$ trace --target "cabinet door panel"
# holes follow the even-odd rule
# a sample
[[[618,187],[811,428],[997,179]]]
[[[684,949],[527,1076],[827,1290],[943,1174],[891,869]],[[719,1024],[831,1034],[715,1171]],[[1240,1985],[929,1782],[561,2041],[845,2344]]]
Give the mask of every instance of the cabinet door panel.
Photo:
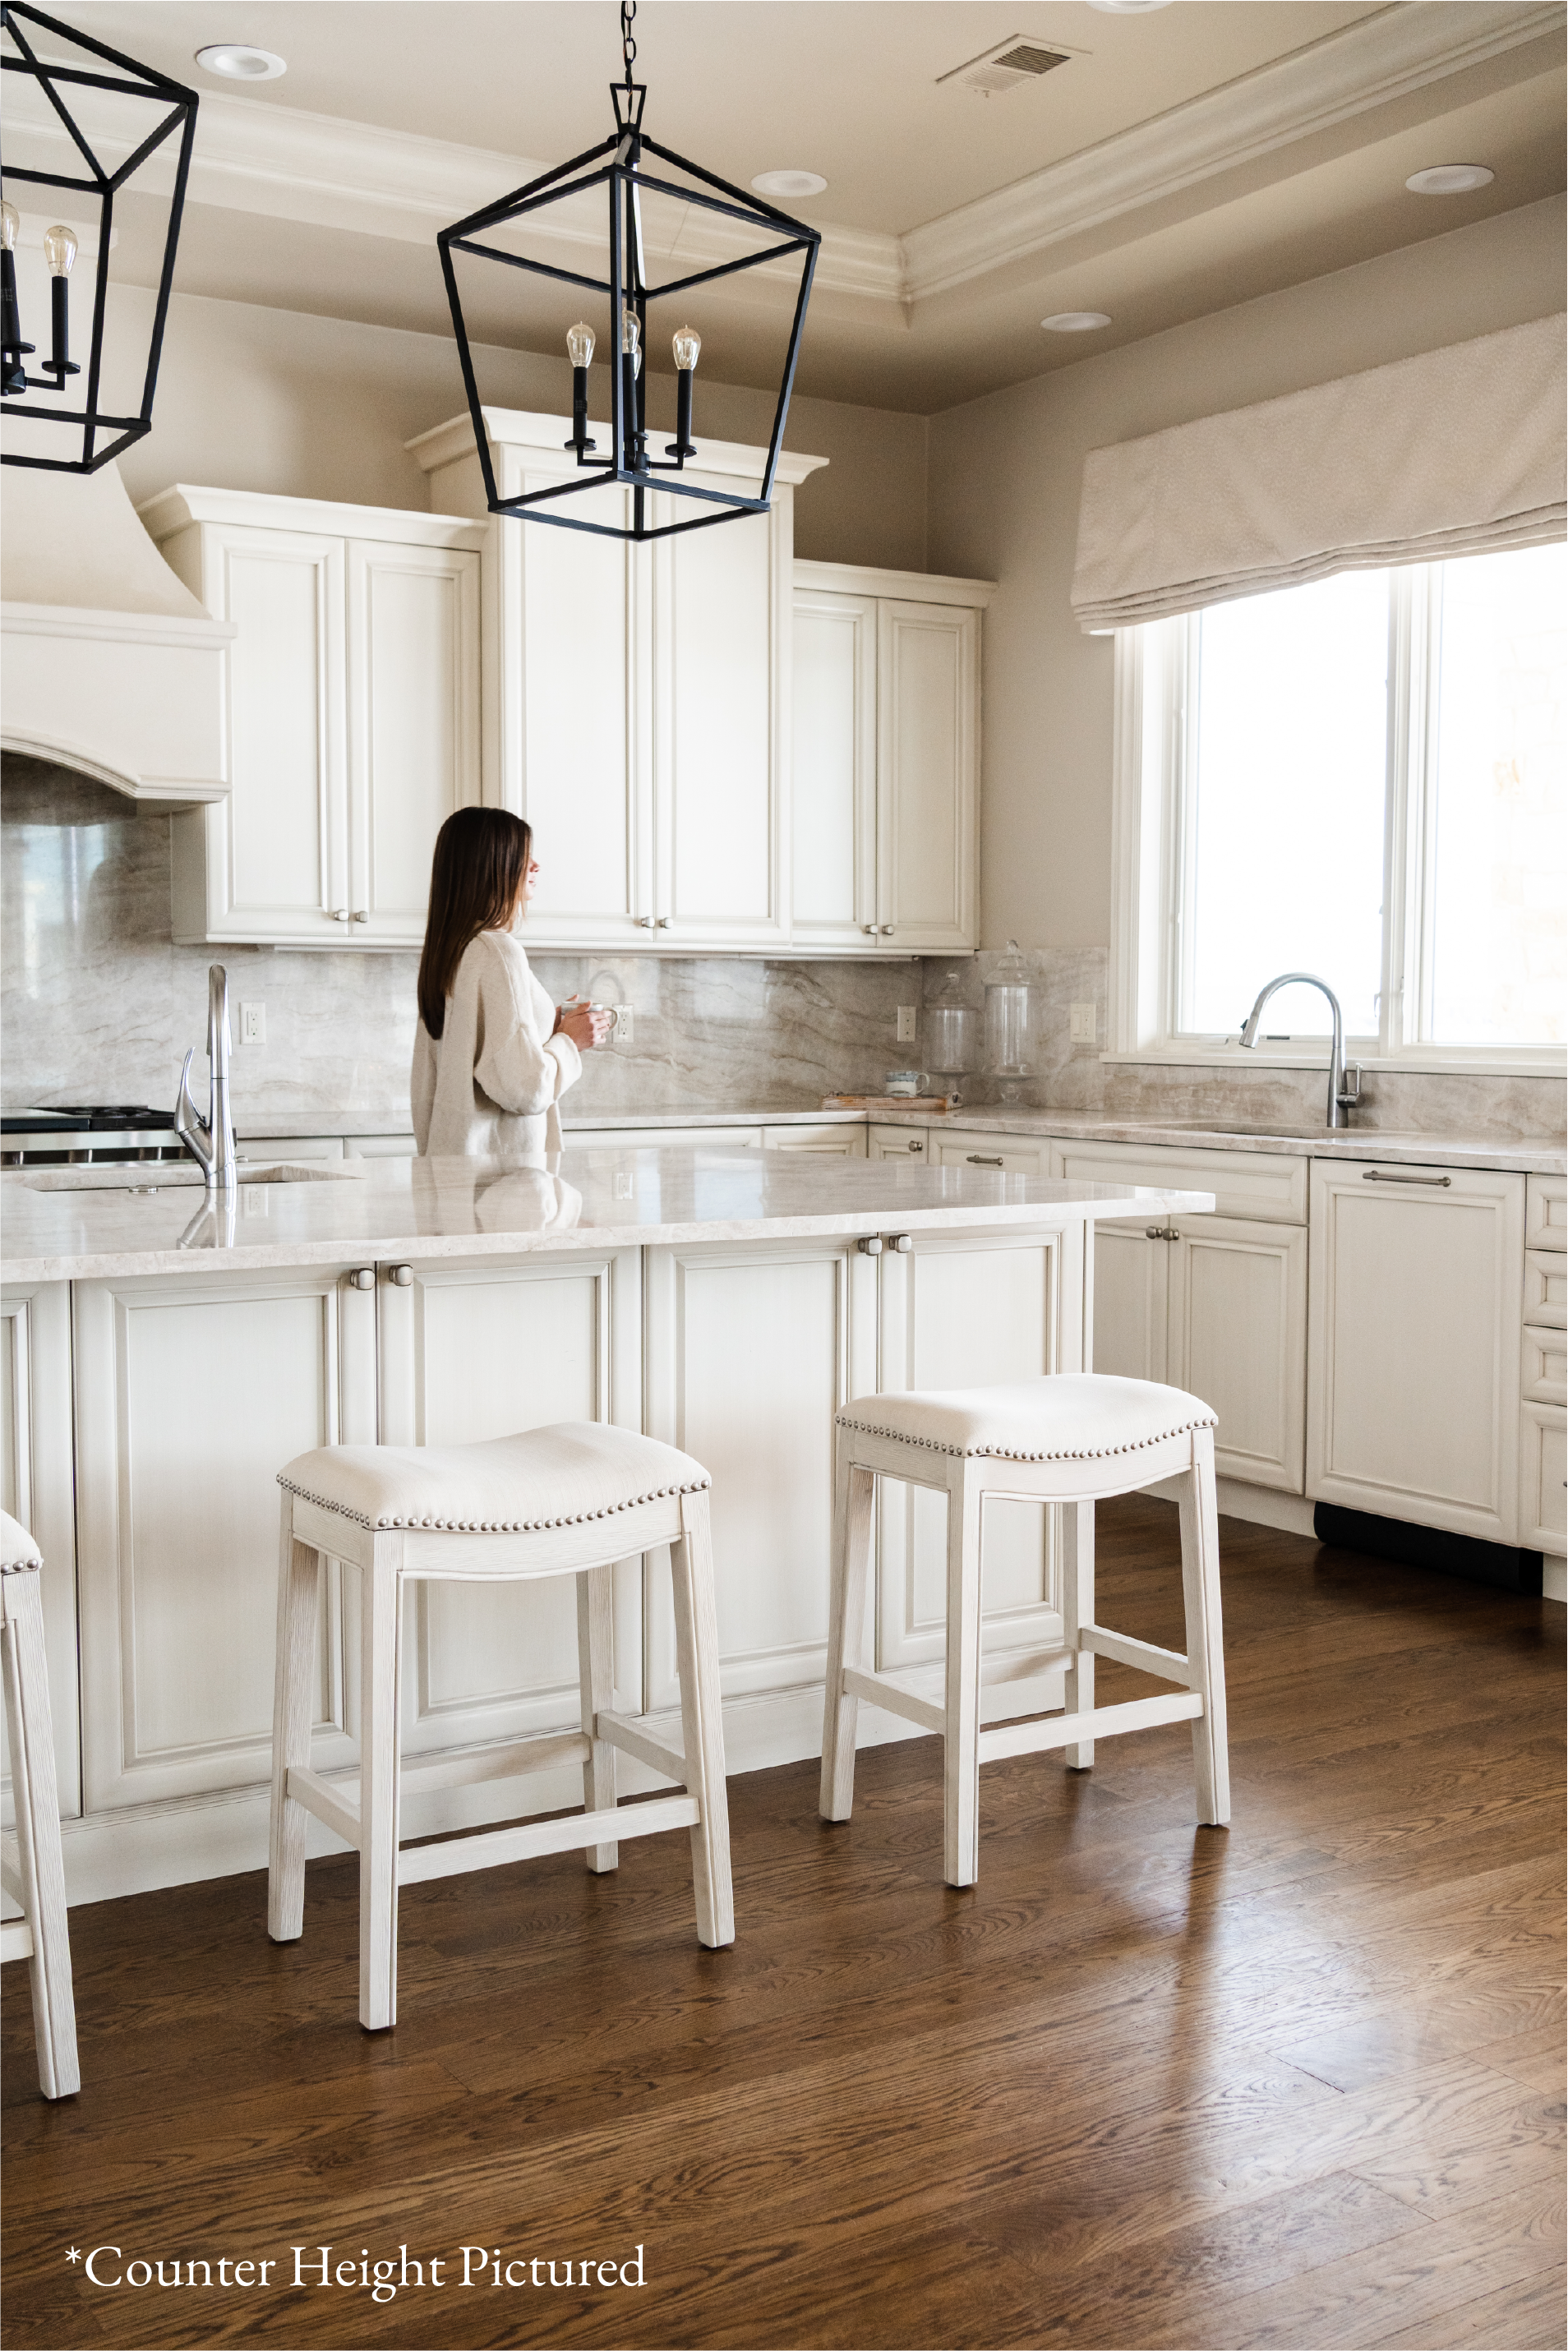
[[[1307,1494],[1370,1511],[1513,1544],[1517,1521],[1521,1277],[1523,1253],[1524,1177],[1484,1171],[1448,1171],[1446,1186],[1417,1186],[1408,1167],[1373,1172],[1358,1165],[1314,1161],[1311,1249]]]
[[[353,910],[371,918],[360,926],[361,941],[419,946],[424,935],[434,834],[456,807],[479,798],[478,558],[475,553],[350,540],[347,549],[351,894]]]
[[[782,1243],[739,1251],[659,1249],[647,1258],[649,1433],[691,1452],[710,1469],[722,1687],[727,1698],[820,1681],[825,1667],[832,1499],[832,1414],[847,1395],[874,1384],[874,1262],[842,1241]],[[650,1706],[671,1707],[677,1698],[668,1575],[661,1558],[653,1564],[647,1599]]]
[[[71,1416],[71,1369],[68,1286],[64,1283],[8,1285],[0,1300],[0,1508],[28,1529],[43,1554],[42,1598],[59,1798],[63,1815],[74,1818],[81,1813],[78,1682],[76,1539]],[[5,1730],[4,1697],[0,1693],[0,1765],[4,1771],[7,1824],[11,1820],[9,1740]]]
[[[1148,1238],[1145,1225],[1096,1222],[1093,1239],[1093,1370],[1101,1374],[1162,1382],[1166,1377],[1170,1244]]]
[[[622,1250],[602,1257],[504,1265],[420,1265],[410,1286],[381,1285],[382,1419],[385,1443],[442,1445],[477,1442],[564,1420],[612,1420],[636,1426],[639,1399],[637,1255]],[[566,1577],[528,1583],[421,1583],[412,1597],[403,1741],[410,1751],[513,1736],[578,1720],[579,1700],[574,1579]],[[617,1703],[637,1708],[640,1657],[637,1565],[632,1562],[617,1578]]]
[[[979,615],[972,610],[883,601],[878,614],[878,920],[883,946],[947,948],[975,945],[976,839]]]
[[[1562,1407],[1526,1404],[1521,1419],[1521,1484],[1520,1541],[1522,1545],[1561,1557],[1568,1549],[1568,1494],[1563,1484],[1568,1473],[1568,1416]]]
[[[657,812],[657,895],[662,943],[762,946],[789,939],[787,819],[790,604],[786,564],[792,523],[787,489],[768,515],[663,541],[654,551],[654,791]],[[690,519],[688,513],[668,498],[660,505],[664,518]]]
[[[798,946],[871,949],[876,943],[876,717],[874,683],[877,606],[874,599],[797,590],[794,601],[792,770],[793,774],[793,937]]]
[[[1220,1417],[1216,1434],[1216,1464],[1218,1473],[1298,1494],[1303,1491],[1307,1280],[1307,1234],[1298,1228],[1206,1217],[1182,1221],[1177,1243],[1146,1243],[1151,1252],[1166,1249],[1170,1265],[1169,1328],[1166,1378],[1211,1405]]]
[[[542,873],[528,917],[529,946],[593,946],[646,942],[653,913],[652,868],[648,566],[630,546],[575,530],[502,523],[492,556],[502,573],[499,620],[504,640],[494,647],[502,726],[502,799],[532,824]],[[620,523],[628,512],[627,494],[612,489],[589,493],[575,503],[584,518]],[[528,493],[568,477],[563,472],[529,466],[517,486]]]
[[[204,581],[211,610],[239,626],[228,660],[227,750],[228,799],[214,805],[207,820],[209,929],[218,938],[324,942],[334,912],[349,904],[343,617],[343,541],[286,530],[214,529],[205,535]]]
[[[96,1809],[264,1782],[269,1771],[280,1467],[321,1444],[374,1441],[374,1295],[350,1289],[331,1269],[275,1276],[78,1283],[75,1294],[85,1807]],[[341,1675],[327,1646],[316,1763],[347,1762],[351,1750],[332,1719]],[[323,1623],[336,1625],[336,1578],[323,1583]]]
[[[774,1127],[763,1129],[763,1144],[768,1149],[830,1155],[866,1157],[867,1154],[866,1129],[860,1124],[826,1124],[821,1127],[800,1126]]]
[[[868,1129],[867,1142],[868,1156],[874,1160],[909,1161],[917,1165],[935,1164],[933,1153],[926,1133],[902,1126],[873,1126]]]
[[[1058,1236],[1009,1238],[1000,1242],[920,1234],[909,1254],[890,1253],[882,1258],[881,1389],[953,1388],[1036,1376],[1059,1367],[1061,1284]],[[946,1500],[937,1493],[888,1480],[881,1485],[878,1579],[879,1665],[886,1670],[919,1664],[941,1656],[946,1610]],[[983,1540],[984,1614],[991,1648],[1041,1646],[1061,1637],[1052,1514],[1037,1503],[999,1499],[987,1505]]]

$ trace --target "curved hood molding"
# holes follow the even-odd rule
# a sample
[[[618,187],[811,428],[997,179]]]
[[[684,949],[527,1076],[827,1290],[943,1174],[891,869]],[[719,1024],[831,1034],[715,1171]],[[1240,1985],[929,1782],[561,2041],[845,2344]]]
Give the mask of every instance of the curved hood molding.
[[[115,466],[85,479],[17,468],[6,475],[5,556],[0,608],[0,746],[77,768],[156,813],[225,797],[224,736],[225,653],[236,629],[210,616],[164,562],[135,514]]]

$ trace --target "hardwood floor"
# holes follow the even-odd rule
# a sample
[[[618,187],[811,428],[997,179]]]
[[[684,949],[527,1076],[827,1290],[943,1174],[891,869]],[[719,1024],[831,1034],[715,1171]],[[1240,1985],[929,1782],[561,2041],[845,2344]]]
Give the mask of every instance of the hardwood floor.
[[[72,1911],[84,2091],[54,2109],[37,2097],[25,1968],[5,1970],[6,2351],[98,2346],[1022,2346],[1228,2351],[1238,2346],[1547,2346],[1563,2342],[1563,1610],[1222,1522],[1235,1811],[1229,1833],[1195,1829],[1186,1726],[1104,1744],[1092,1776],[1031,1756],[983,1774],[980,1884],[964,1895],[943,1887],[940,1769],[931,1740],[864,1753],[852,1824],[821,1825],[810,1764],[731,1782],[738,1944],[715,1955],[695,1944],[685,1838],[625,1844],[618,1874],[594,1879],[574,1855],[408,1888],[402,1900],[401,2023],[375,2039],[357,2029],[353,1864],[312,1864],[303,1944],[269,1946],[259,1875]],[[1102,1620],[1179,1646],[1175,1510],[1135,1499],[1101,1512]],[[100,2276],[134,2262],[212,2264],[213,2285],[94,2287],[65,2256],[109,2243]],[[406,2247],[426,2275],[378,2304],[359,2270]],[[353,2283],[293,2286],[294,2248],[350,2266]],[[465,2245],[513,2264],[511,2283],[463,2285]],[[642,2246],[643,2283],[580,2283],[583,2262],[632,2263]],[[266,2285],[233,2283],[235,2262],[273,2260]],[[1102,1666],[1107,1698],[1133,1679]]]

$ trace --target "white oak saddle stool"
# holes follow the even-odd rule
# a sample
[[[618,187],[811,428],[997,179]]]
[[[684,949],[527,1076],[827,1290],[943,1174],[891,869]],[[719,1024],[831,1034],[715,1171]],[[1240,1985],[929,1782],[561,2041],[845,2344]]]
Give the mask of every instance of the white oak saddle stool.
[[[39,2086],[49,2100],[75,2095],[80,2087],[57,1792],[41,1604],[41,1554],[28,1531],[8,1514],[0,1513],[0,1625],[3,1634],[4,1676],[16,1814],[16,1839],[0,1847],[0,1881],[26,1916],[0,1923],[0,1959],[28,1958]]]
[[[505,1438],[452,1447],[329,1447],[299,1457],[278,1475],[283,1492],[267,1929],[277,1942],[302,1936],[307,1813],[313,1814],[360,1851],[360,2019],[367,2030],[395,2022],[397,1896],[400,1885],[580,1847],[596,1873],[615,1868],[620,1838],[690,1828],[699,1941],[716,1949],[735,1940],[706,1469],[691,1457],[634,1432],[601,1424],[565,1423]],[[400,1770],[399,1692],[403,1587],[416,1579],[511,1581],[576,1574],[582,1729],[530,1738],[471,1757],[437,1757]],[[671,1545],[684,1746],[680,1750],[612,1711],[612,1565],[621,1558]],[[329,1780],[310,1769],[319,1554],[344,1560],[361,1570],[361,1772],[358,1782]],[[576,1761],[583,1763],[583,1813],[399,1850],[400,1792],[508,1778]],[[617,1809],[614,1751],[621,1747],[685,1791]]]
[[[978,1876],[978,1765],[1016,1754],[1066,1747],[1070,1767],[1092,1767],[1095,1739],[1191,1718],[1199,1822],[1215,1826],[1228,1821],[1229,1804],[1213,1437],[1217,1415],[1197,1397],[1164,1384],[1090,1374],[1065,1374],[990,1387],[865,1395],[838,1411],[833,1562],[821,1806],[825,1820],[848,1820],[852,1812],[858,1702],[863,1698],[945,1738],[945,1881],[963,1888]],[[1068,1712],[981,1729],[981,1542],[984,1503],[1004,1497],[1065,1504],[1062,1610]],[[916,1693],[900,1677],[866,1669],[863,1651],[873,1491],[879,1475],[945,1491],[948,1509],[945,1697],[941,1705]],[[1186,1654],[1179,1654],[1110,1631],[1094,1621],[1093,1503],[1182,1476],[1180,1519]],[[1094,1708],[1093,1673],[1097,1655],[1181,1686],[1173,1692]]]

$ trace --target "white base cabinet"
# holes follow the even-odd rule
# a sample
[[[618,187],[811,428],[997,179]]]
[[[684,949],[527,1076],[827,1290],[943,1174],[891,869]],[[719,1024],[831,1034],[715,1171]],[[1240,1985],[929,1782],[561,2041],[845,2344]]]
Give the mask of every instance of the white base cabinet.
[[[417,947],[423,938],[434,837],[448,813],[480,797],[480,530],[463,519],[177,486],[139,510],[167,560],[214,616],[237,625],[225,656],[224,798],[179,815],[172,830],[173,929],[177,944],[252,943],[320,947]]]
[[[1519,1542],[1520,1269],[1523,1254],[1526,1178],[1511,1173],[1319,1161],[1312,1164],[1306,1491],[1314,1499],[1511,1545]]]
[[[799,561],[794,568],[794,859],[793,945],[833,954],[958,952],[977,946],[980,613],[995,590],[988,582]]]
[[[1568,1178],[1533,1175],[1527,1180],[1526,1238],[1521,1374],[1520,1542],[1552,1555],[1560,1568],[1568,1542]]]

